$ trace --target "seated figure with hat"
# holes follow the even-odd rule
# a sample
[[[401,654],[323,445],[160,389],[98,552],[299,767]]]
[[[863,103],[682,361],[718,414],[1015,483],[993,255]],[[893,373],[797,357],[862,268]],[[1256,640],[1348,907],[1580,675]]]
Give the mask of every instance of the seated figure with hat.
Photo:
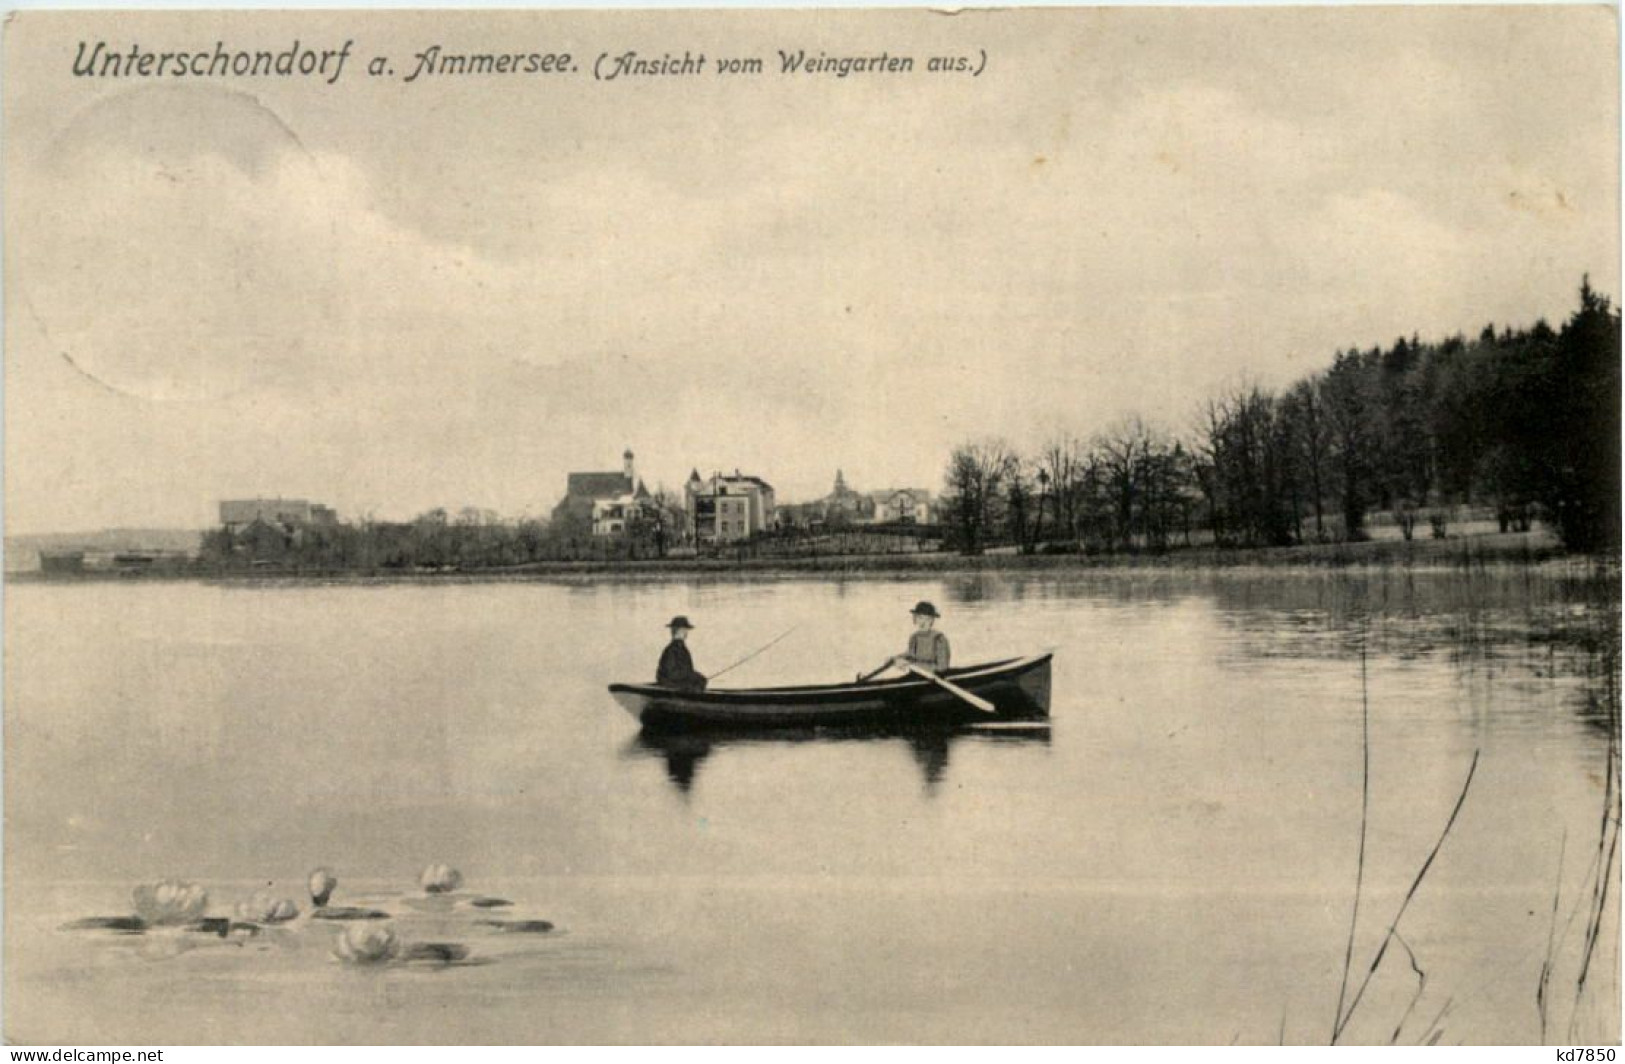
[[[892,663],[900,668],[911,665],[939,674],[948,670],[950,661],[950,649],[948,640],[945,634],[933,628],[940,615],[932,603],[928,601],[920,601],[911,612],[915,625],[915,631],[910,635],[907,652],[892,659]]]
[[[686,616],[678,615],[668,623],[672,639],[663,652],[658,665],[656,681],[658,685],[671,687],[683,690],[705,690],[707,683],[707,678],[695,670],[692,658],[686,644],[687,635],[694,627]]]

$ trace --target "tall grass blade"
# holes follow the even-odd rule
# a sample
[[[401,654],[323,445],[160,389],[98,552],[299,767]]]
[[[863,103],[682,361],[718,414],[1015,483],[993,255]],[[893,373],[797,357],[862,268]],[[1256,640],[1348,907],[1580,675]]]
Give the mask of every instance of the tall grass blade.
[[[1537,1011],[1539,1015],[1541,1038],[1543,1044],[1547,1041],[1550,981],[1553,971],[1556,946],[1556,933],[1562,886],[1562,876],[1566,846],[1566,828],[1561,838],[1556,882],[1554,892],[1546,953],[1541,969],[1536,994]]]
[[[1363,878],[1368,830],[1370,762],[1369,707],[1367,673],[1367,650],[1362,638],[1361,651],[1362,740],[1362,767],[1361,814],[1355,890],[1341,982],[1334,1018],[1333,1037],[1334,1043],[1341,1028],[1348,986],[1360,904],[1363,888]]]
[[[1335,1029],[1332,1044],[1336,1043],[1352,1018],[1373,978],[1380,967],[1389,946],[1397,934],[1398,925],[1415,896],[1458,818],[1470,790],[1482,752],[1476,748],[1461,791],[1441,833],[1406,893],[1360,985]]]
[[[1407,1007],[1394,1029],[1390,1038],[1390,1045],[1397,1044],[1400,1035],[1425,991],[1427,984],[1427,975],[1421,968],[1414,952],[1404,938],[1396,933],[1395,938],[1406,952],[1411,968],[1418,978],[1418,985]]]

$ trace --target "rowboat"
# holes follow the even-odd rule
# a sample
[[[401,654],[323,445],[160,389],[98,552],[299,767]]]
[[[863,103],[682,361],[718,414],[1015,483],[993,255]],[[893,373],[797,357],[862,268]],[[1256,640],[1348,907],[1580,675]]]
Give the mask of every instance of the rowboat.
[[[887,680],[810,686],[690,691],[650,684],[611,684],[609,693],[648,730],[703,728],[787,728],[816,726],[889,727],[1032,720],[1048,718],[1052,652],[1045,653],[950,669],[941,674],[955,686],[993,704],[993,714],[974,707],[953,692],[927,678],[908,676]]]

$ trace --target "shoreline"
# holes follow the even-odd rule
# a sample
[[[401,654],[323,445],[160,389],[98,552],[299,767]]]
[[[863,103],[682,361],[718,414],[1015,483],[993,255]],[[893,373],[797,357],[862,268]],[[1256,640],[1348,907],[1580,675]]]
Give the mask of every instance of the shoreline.
[[[1619,577],[1619,555],[1565,552],[1548,534],[1534,532],[1479,535],[1441,540],[1386,540],[1264,548],[1181,547],[1162,552],[1095,554],[1032,554],[1002,553],[968,556],[951,553],[855,555],[743,559],[703,558],[537,562],[501,568],[412,570],[269,567],[250,569],[192,567],[142,570],[102,570],[66,573],[33,570],[6,572],[6,580],[19,583],[196,582],[239,584],[282,583],[346,584],[522,582],[594,579],[625,580],[786,577],[823,579],[954,576],[986,573],[1105,574],[1117,573],[1180,574],[1265,572],[1360,573],[1392,570],[1458,572],[1484,568],[1585,569],[1587,576]]]

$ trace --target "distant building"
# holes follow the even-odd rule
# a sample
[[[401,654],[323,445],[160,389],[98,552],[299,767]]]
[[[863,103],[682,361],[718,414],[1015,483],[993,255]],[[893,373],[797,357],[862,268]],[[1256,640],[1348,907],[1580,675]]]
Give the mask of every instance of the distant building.
[[[847,484],[842,471],[837,469],[832,492],[822,500],[823,516],[826,523],[835,525],[863,523],[873,519],[874,502],[869,496],[851,489]]]
[[[924,489],[894,488],[868,493],[873,507],[871,520],[875,523],[924,524],[932,523],[933,507],[930,493]]]
[[[580,472],[568,474],[566,495],[552,510],[553,523],[578,522],[590,527],[593,535],[612,535],[625,532],[631,523],[650,502],[650,495],[643,483],[636,475],[634,453],[629,449],[623,454],[623,469],[619,472]]]
[[[825,508],[823,500],[818,501],[778,505],[776,512],[776,519],[782,527],[810,530],[821,530],[825,525]]]
[[[44,573],[77,573],[85,571],[86,555],[85,550],[40,550],[39,554],[40,568]]]
[[[305,526],[290,527],[280,522],[258,518],[250,523],[231,532],[229,542],[230,550],[234,553],[241,553],[255,559],[265,560],[279,556],[296,545]]]
[[[239,533],[257,521],[279,527],[288,532],[311,525],[331,525],[337,522],[336,512],[327,506],[301,499],[256,498],[243,500],[224,500],[219,503],[220,523],[231,534]]]
[[[773,526],[775,512],[774,488],[761,478],[742,474],[736,469],[732,476],[714,472],[710,478],[701,478],[697,470],[692,471],[685,488],[687,510],[693,522],[693,534],[696,542],[703,544],[720,544],[746,539]]]
[[[846,526],[874,524],[932,524],[935,517],[935,503],[929,491],[918,488],[891,488],[878,491],[861,492],[849,487],[842,470],[837,470],[832,491],[822,498],[811,502],[787,505],[779,511],[785,524],[808,529],[836,529]]]
[[[648,493],[639,494],[635,492],[622,494],[611,498],[593,500],[591,518],[593,535],[598,536],[614,535],[626,532],[634,520],[642,513]]]

